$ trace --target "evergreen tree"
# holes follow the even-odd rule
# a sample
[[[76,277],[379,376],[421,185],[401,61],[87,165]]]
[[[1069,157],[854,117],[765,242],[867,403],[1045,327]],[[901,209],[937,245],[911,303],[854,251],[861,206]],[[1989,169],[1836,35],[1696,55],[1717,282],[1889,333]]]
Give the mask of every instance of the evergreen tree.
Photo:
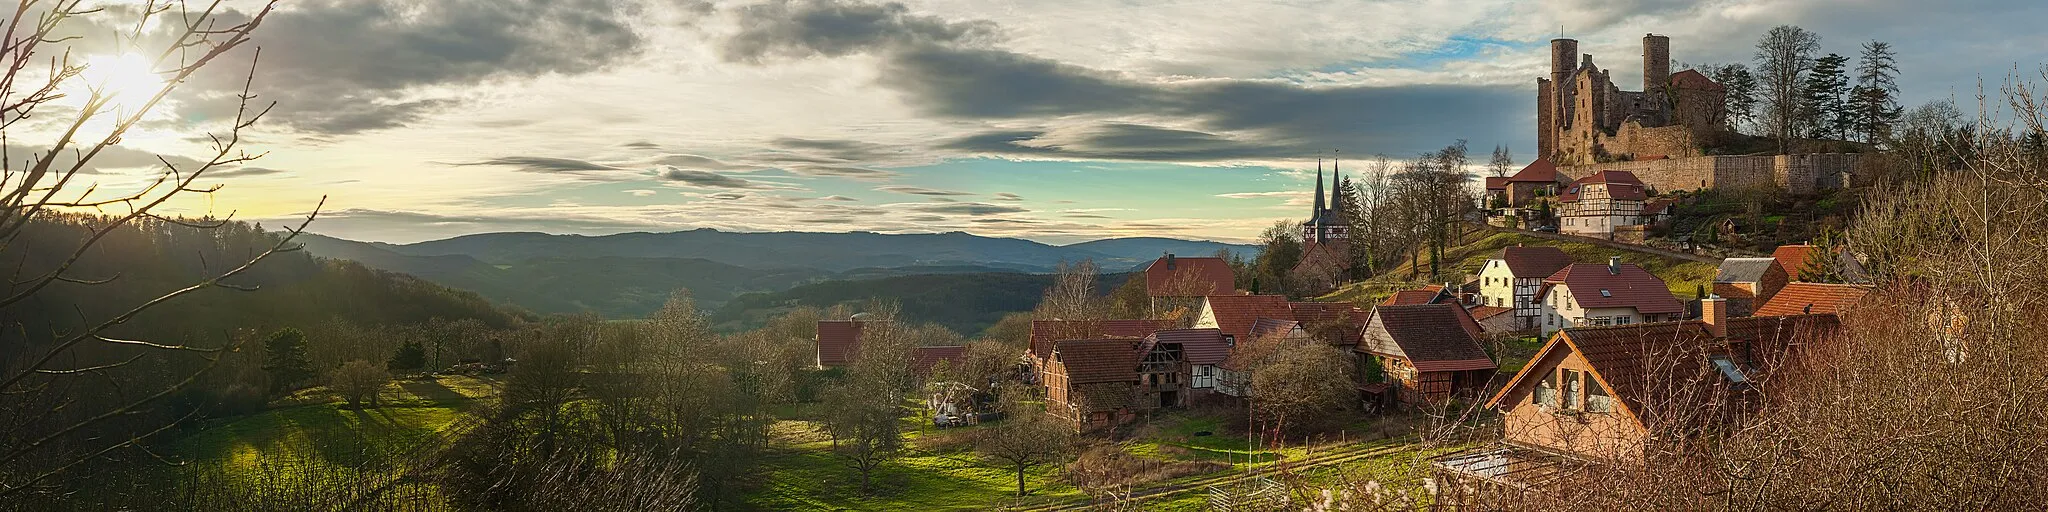
[[[262,368],[271,376],[271,388],[274,393],[288,392],[296,389],[316,374],[307,356],[304,333],[295,328],[284,328],[272,333],[264,342],[267,360]]]
[[[1899,71],[1893,51],[1888,44],[1880,41],[1871,41],[1863,45],[1861,59],[1857,68],[1857,84],[1850,93],[1848,110],[1851,117],[1850,130],[1863,141],[1875,144],[1885,142],[1890,136],[1891,129],[1902,117],[1903,109],[1897,102],[1898,88],[1896,84],[1896,77]]]
[[[426,364],[426,353],[421,343],[415,340],[404,343],[386,364],[388,370],[418,370],[424,368]]]
[[[1812,69],[1806,76],[1802,85],[1802,123],[1810,137],[1818,139],[1843,139],[1851,129],[1852,119],[1846,107],[1845,98],[1848,92],[1847,63],[1849,58],[1831,53],[1815,60]]]
[[[1745,65],[1737,63],[1707,68],[1709,77],[1725,89],[1724,109],[1726,122],[1731,130],[1742,132],[1754,122],[1758,101],[1756,96],[1758,83],[1755,77]]]

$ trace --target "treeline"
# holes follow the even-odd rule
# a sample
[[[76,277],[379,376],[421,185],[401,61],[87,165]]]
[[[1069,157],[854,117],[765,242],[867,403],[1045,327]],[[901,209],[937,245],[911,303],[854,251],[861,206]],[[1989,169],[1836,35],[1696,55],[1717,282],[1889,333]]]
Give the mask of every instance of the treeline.
[[[1725,111],[1729,127],[1740,133],[1768,136],[1779,141],[1779,151],[1786,151],[1794,139],[1849,140],[1882,145],[1892,141],[1893,127],[1906,112],[1898,103],[1898,68],[1895,51],[1884,41],[1869,41],[1861,45],[1856,59],[1832,52],[1821,56],[1821,35],[1796,26],[1786,25],[1773,28],[1757,41],[1753,62],[1690,66],[1726,88]]]
[[[9,488],[67,465],[87,461],[100,449],[146,444],[186,419],[246,413],[354,359],[384,363],[409,343],[431,348],[437,363],[492,356],[519,327],[535,320],[531,315],[498,308],[472,293],[455,291],[407,276],[372,270],[351,262],[317,259],[300,252],[277,252],[213,286],[206,283],[279,245],[280,236],[251,223],[164,219],[133,219],[110,230],[108,217],[46,213],[28,221],[0,251],[0,262],[17,276],[61,276],[40,289],[28,290],[20,277],[9,293],[25,298],[0,307],[0,369],[17,392],[0,394],[0,443],[11,458],[0,477]],[[307,376],[296,382],[272,382],[263,338],[287,326],[303,330]],[[188,294],[152,304],[153,299],[199,284]]]
[[[1434,281],[1459,278],[1455,269],[1444,268],[1445,253],[1467,228],[1466,218],[1478,208],[1478,195],[1470,185],[1475,177],[1466,141],[1460,140],[1441,149],[1427,152],[1405,162],[1379,155],[1350,171],[1336,188],[1337,201],[1343,203],[1344,221],[1348,226],[1348,251],[1335,258],[1309,260],[1313,264],[1303,265],[1307,250],[1300,221],[1281,221],[1261,232],[1261,253],[1253,259],[1235,262],[1240,289],[1302,297],[1321,295],[1348,281],[1380,276],[1405,266],[1404,278]],[[1494,160],[1512,159],[1497,147]]]

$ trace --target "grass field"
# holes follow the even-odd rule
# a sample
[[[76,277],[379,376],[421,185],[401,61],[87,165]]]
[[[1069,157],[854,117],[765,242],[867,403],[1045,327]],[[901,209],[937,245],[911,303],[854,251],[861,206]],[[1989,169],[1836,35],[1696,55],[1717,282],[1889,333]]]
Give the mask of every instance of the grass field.
[[[763,461],[764,482],[748,503],[760,510],[983,510],[1080,499],[1086,495],[1058,478],[1058,466],[1044,465],[1026,472],[1027,497],[1016,497],[1016,475],[1012,470],[984,462],[960,442],[932,442],[937,436],[964,436],[974,428],[920,431],[914,419],[905,421],[907,452],[876,469],[872,492],[862,493],[858,472],[831,452],[830,442],[808,420],[786,419],[774,426],[772,451]]]
[[[1609,256],[1620,256],[1624,262],[1636,264],[1664,281],[1671,294],[1684,300],[1692,299],[1699,286],[1710,286],[1718,268],[1712,264],[1673,258],[1647,253],[1618,250],[1586,243],[1560,241],[1509,232],[1473,231],[1462,244],[1447,251],[1443,272],[1453,280],[1476,276],[1486,261],[1504,248],[1516,245],[1557,247],[1579,263],[1605,263]],[[1427,284],[1410,276],[1427,273],[1428,262],[1423,260],[1420,274],[1404,260],[1399,266],[1372,279],[1348,284],[1331,293],[1316,299],[1323,301],[1346,301],[1367,305],[1376,303],[1396,291]]]

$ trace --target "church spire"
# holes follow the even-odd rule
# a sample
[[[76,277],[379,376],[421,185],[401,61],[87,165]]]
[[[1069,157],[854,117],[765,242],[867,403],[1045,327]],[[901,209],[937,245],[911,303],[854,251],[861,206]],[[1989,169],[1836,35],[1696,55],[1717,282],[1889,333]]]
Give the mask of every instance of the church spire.
[[[1340,222],[1344,219],[1345,203],[1343,196],[1341,194],[1342,187],[1340,184],[1341,177],[1340,162],[1333,157],[1330,198],[1331,208],[1336,217]]]
[[[1326,208],[1323,180],[1323,172],[1322,159],[1318,158],[1314,210],[1312,212],[1311,223],[1319,223]]]

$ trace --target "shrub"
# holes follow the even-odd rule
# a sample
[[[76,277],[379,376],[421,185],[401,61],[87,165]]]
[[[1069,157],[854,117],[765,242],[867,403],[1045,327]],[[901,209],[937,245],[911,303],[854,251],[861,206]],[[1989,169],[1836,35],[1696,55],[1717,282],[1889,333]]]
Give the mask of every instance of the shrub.
[[[392,379],[387,371],[367,361],[355,360],[344,364],[330,374],[329,389],[342,396],[351,408],[358,408],[367,400],[373,407],[378,403],[377,395]]]

